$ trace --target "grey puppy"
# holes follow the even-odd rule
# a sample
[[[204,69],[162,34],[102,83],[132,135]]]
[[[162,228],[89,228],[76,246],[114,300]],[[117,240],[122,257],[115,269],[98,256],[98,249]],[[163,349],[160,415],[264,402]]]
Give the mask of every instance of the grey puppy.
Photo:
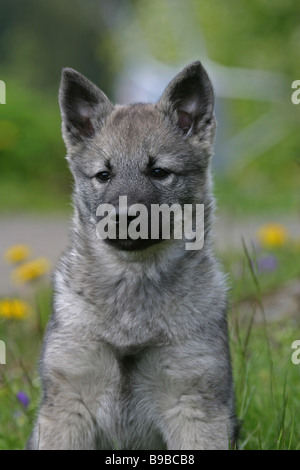
[[[215,131],[214,96],[212,85],[201,63],[197,61],[190,64],[173,79],[157,104],[113,105],[102,91],[81,74],[69,68],[63,70],[59,96],[68,161],[75,180],[74,199],[74,214],[69,247],[62,257],[55,274],[54,308],[45,337],[41,365],[43,395],[36,423],[27,445],[29,449],[228,449],[236,440],[236,426],[233,386],[226,317],[226,287],[223,275],[213,254],[211,229],[214,205],[212,196],[209,163]],[[186,250],[185,239],[131,239],[99,239],[96,232],[98,205],[108,202],[118,209],[118,196],[127,196],[129,203],[142,203],[148,208],[153,204],[204,204],[205,242],[201,250]]]

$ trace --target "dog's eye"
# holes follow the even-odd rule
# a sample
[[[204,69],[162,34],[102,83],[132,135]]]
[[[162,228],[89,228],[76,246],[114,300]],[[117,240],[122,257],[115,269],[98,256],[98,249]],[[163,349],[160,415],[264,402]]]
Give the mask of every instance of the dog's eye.
[[[110,179],[110,173],[107,171],[104,171],[97,173],[95,176],[97,180],[103,183],[109,181]]]
[[[170,174],[169,171],[166,170],[161,168],[156,168],[151,171],[151,176],[154,178],[159,179],[163,179],[167,177]]]

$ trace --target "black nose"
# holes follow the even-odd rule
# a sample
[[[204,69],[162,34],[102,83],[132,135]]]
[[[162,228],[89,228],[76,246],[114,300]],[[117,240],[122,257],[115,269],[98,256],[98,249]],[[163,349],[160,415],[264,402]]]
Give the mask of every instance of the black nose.
[[[127,219],[127,227],[131,222],[131,221],[135,220],[138,215],[128,215],[128,212],[126,215]],[[120,218],[122,215],[120,215],[119,210],[119,208],[116,208],[115,217],[115,223],[118,225],[120,221]],[[125,214],[123,214],[123,216],[124,218]]]

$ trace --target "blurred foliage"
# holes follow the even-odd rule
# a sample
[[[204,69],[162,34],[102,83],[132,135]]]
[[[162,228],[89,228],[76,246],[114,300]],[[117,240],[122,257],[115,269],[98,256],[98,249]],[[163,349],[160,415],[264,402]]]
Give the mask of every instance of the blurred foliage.
[[[59,81],[62,67],[72,67],[88,75],[91,80],[99,81],[108,86],[110,82],[109,69],[105,55],[98,53],[99,47],[107,35],[105,27],[98,14],[97,28],[91,27],[85,4],[90,2],[80,2],[72,0],[61,2],[57,0],[48,1],[44,0],[28,0],[24,3],[17,0],[1,0],[0,6],[1,10],[0,21],[0,44],[1,68],[11,77],[17,77],[24,83],[31,86],[34,90],[41,88],[47,93],[50,89],[56,91]]]
[[[288,0],[284,1],[278,0],[252,0],[251,2],[230,0],[225,2],[221,0],[213,0],[209,2],[192,1],[197,5],[199,18],[207,43],[210,55],[215,60],[223,64],[251,68],[275,70],[289,74],[293,78],[299,71],[300,49],[299,50],[300,30],[299,18],[300,8],[298,0]]]
[[[1,206],[7,210],[18,209],[28,209],[32,208],[42,209],[62,204],[62,198],[67,202],[70,191],[70,179],[66,162],[63,157],[65,152],[60,130],[60,120],[57,100],[51,100],[47,94],[29,89],[23,85],[9,80],[9,103],[1,108],[0,131],[0,149],[1,155],[0,166],[1,170],[0,179],[0,194]]]
[[[292,104],[290,98],[292,81],[300,78],[300,4],[298,0],[255,0],[247,1],[225,0],[150,0],[51,0],[0,0],[0,52],[1,62],[0,79],[5,81],[7,90],[6,105],[0,105],[0,211],[69,210],[72,182],[64,156],[65,150],[60,131],[61,121],[57,97],[62,66],[73,67],[98,84],[110,97],[114,97],[116,80],[127,65],[128,58],[151,57],[178,70],[192,58],[201,60],[206,50],[210,59],[222,65],[274,71],[285,74],[287,78],[287,103],[278,107],[278,111],[291,125],[291,133],[277,145],[245,164],[242,155],[237,163],[215,173],[215,192],[220,209],[231,211],[231,216],[256,212],[299,211],[300,134],[298,128],[300,107]],[[299,448],[299,415],[298,396],[295,392],[299,383],[299,370],[290,360],[292,342],[300,323],[293,319],[270,326],[268,340],[272,345],[273,359],[268,356],[265,333],[259,325],[240,326],[240,302],[255,298],[257,290],[245,259],[231,253],[224,257],[225,266],[232,280],[232,295],[234,306],[231,323],[235,329],[232,333],[232,347],[237,388],[238,415],[243,421],[241,448],[282,448],[281,431],[286,428],[291,448]],[[0,448],[22,448],[31,430],[39,398],[39,386],[34,359],[38,357],[43,333],[49,314],[51,293],[47,287],[40,291],[34,284],[32,315],[22,321],[12,309],[18,304],[4,300],[0,322],[0,338],[10,338],[7,355],[10,366],[7,370],[2,365],[0,380],[1,421]],[[299,247],[289,242],[280,249],[266,248],[250,252],[261,292],[269,295],[285,283],[299,276]],[[224,101],[224,110],[218,131],[229,138],[269,110],[270,103],[230,99]],[[20,390],[26,392],[31,401],[26,410],[17,400]],[[287,374],[288,406],[283,383]],[[269,393],[268,385],[275,385]]]
[[[208,2],[202,2],[198,0],[179,1],[143,0],[134,0],[135,10],[153,55],[163,62],[171,63],[179,59],[178,53],[185,39],[183,32],[187,37],[191,33],[190,29],[192,25],[182,23],[182,18],[186,9],[191,9],[193,23],[199,25],[199,43],[204,36],[210,58],[224,65],[251,68],[275,70],[286,73],[293,76],[299,72],[300,50],[299,46],[300,36],[300,27],[299,20],[300,6],[298,0],[275,0],[271,2],[267,0],[252,0],[251,2],[231,0],[212,0]],[[180,9],[183,15],[173,13],[175,9]]]
[[[210,59],[227,66],[235,66],[281,72],[287,76],[288,87],[295,80],[300,78],[300,26],[299,22],[300,4],[295,0],[253,0],[249,2],[213,0],[209,2],[168,0],[130,0],[126,1],[72,0],[49,2],[45,0],[1,0],[0,5],[0,32],[1,80],[5,81],[7,89],[7,105],[0,105],[0,210],[66,209],[71,188],[71,179],[63,156],[65,151],[60,132],[60,116],[57,101],[57,94],[62,66],[69,66],[78,70],[100,85],[109,96],[113,97],[115,81],[126,65],[127,58],[138,45],[155,59],[180,69],[186,53],[182,47],[190,37],[199,35],[199,53],[196,58],[201,58],[203,36]],[[299,161],[300,135],[296,127],[299,117],[300,108],[291,103],[288,88],[286,106],[279,111],[295,123],[290,134],[277,145],[240,168],[239,165],[230,167],[226,173],[217,172],[215,188],[220,207],[237,213],[275,210],[296,211],[299,207]],[[268,103],[245,100],[225,100],[230,116],[232,133],[236,133],[268,109]],[[127,46],[127,57],[120,45]],[[194,43],[192,54],[197,50],[198,45]],[[187,21],[187,10],[193,20]],[[142,32],[142,43],[137,31]]]

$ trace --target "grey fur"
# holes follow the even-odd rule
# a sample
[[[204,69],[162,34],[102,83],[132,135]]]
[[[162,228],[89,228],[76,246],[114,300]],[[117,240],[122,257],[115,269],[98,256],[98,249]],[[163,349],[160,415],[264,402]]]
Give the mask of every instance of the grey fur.
[[[236,420],[226,318],[226,282],[213,253],[211,232],[213,209],[209,163],[215,131],[215,119],[213,113],[214,96],[210,81],[200,62],[193,62],[176,76],[156,104],[113,105],[99,89],[80,74],[71,69],[64,69],[59,95],[63,121],[63,135],[67,149],[67,158],[75,180],[73,221],[69,246],[56,269],[54,307],[45,337],[41,365],[43,395],[36,423],[27,445],[28,449],[225,449],[235,440]],[[145,247],[112,245],[96,237],[96,208],[101,202],[115,203],[119,195],[127,195],[130,202],[153,203],[203,203],[205,207],[205,242],[202,250],[185,251],[185,240],[163,240]],[[169,168],[171,175],[160,181],[150,179],[148,170],[150,166]],[[107,168],[113,173],[110,182],[101,183],[93,176]]]

